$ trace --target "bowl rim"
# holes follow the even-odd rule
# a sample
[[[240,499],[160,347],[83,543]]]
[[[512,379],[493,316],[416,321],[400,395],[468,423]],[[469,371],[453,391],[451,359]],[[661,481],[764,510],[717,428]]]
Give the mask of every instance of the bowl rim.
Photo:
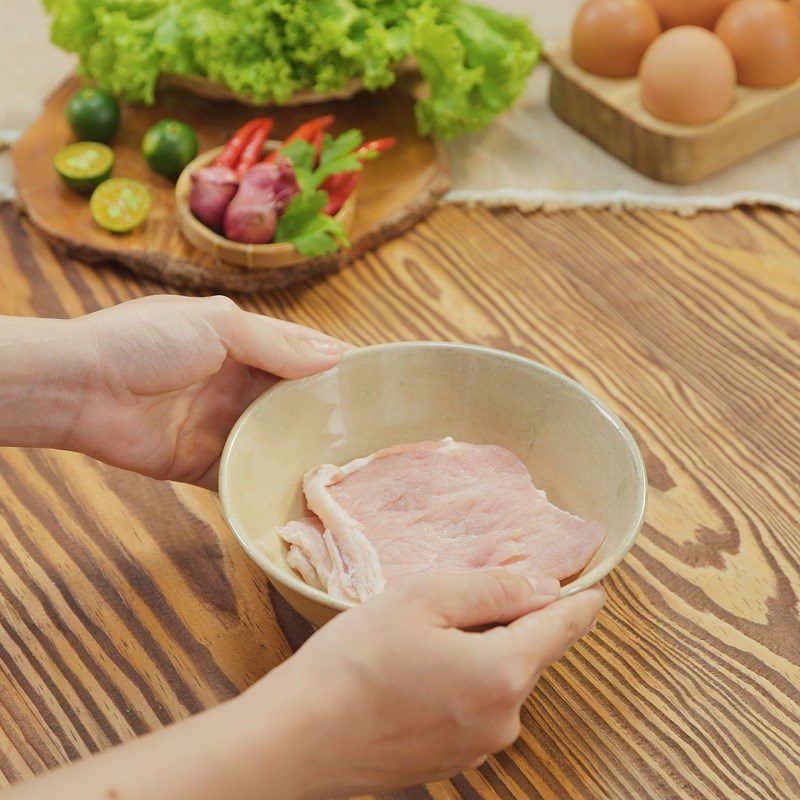
[[[647,507],[648,483],[644,458],[631,432],[614,412],[597,396],[577,381],[542,363],[510,352],[474,344],[430,341],[403,341],[363,346],[346,352],[340,362],[369,358],[373,353],[424,348],[482,353],[543,372],[565,383],[575,390],[609,421],[622,438],[632,458],[636,480],[637,505],[635,522],[623,540],[618,556],[612,563],[598,565],[561,588],[560,597],[566,597],[593,586],[608,575],[624,558],[631,549],[643,526]],[[288,588],[309,600],[338,611],[343,611],[359,604],[334,598],[324,591],[307,584],[298,576],[281,571],[241,530],[233,514],[228,472],[232,452],[238,436],[257,406],[274,393],[296,390],[300,386],[322,379],[330,370],[303,379],[280,381],[257,398],[243,412],[230,431],[220,459],[219,476],[219,495],[225,519],[234,536],[250,558],[264,570],[272,583]]]

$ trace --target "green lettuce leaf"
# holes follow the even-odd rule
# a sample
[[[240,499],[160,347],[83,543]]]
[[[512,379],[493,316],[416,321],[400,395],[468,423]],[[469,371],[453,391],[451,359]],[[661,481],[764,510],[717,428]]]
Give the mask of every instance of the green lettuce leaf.
[[[414,27],[413,51],[430,89],[429,97],[420,101],[415,110],[420,131],[449,139],[463,132],[483,128],[498,114],[510,106],[523,90],[527,77],[540,56],[540,44],[523,19],[515,19],[478,5],[458,3],[444,20],[437,16],[433,7],[426,4],[411,14]]]
[[[396,80],[394,67],[407,56],[416,60],[429,86],[429,95],[416,105],[419,129],[446,139],[483,126],[515,101],[540,54],[540,44],[525,22],[461,0],[42,0],[52,17],[51,40],[65,49],[78,54],[81,74],[128,101],[152,103],[160,73],[195,74],[226,85],[234,92],[263,102],[284,101],[299,90],[332,91],[359,77],[370,91],[389,86]]]

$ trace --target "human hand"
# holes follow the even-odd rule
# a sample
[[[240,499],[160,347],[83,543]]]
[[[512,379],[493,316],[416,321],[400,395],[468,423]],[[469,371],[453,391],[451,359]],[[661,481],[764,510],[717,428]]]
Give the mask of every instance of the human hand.
[[[247,406],[280,378],[299,378],[325,370],[337,364],[348,345],[311,329],[244,311],[227,297],[191,298],[176,296],[154,296],[127,302],[69,322],[68,342],[80,355],[72,358],[82,369],[81,391],[74,418],[62,446],[83,452],[107,463],[153,477],[193,483],[210,488],[216,488],[219,457],[231,427]]]
[[[542,578],[534,587],[521,576],[495,571],[442,576],[420,576],[398,581],[382,594],[334,619],[315,635],[295,655],[239,697],[182,722],[12,789],[13,800],[81,800],[124,796],[133,800],[216,800],[224,795],[244,800],[313,800],[383,791],[451,776],[480,763],[488,754],[511,744],[519,735],[521,706],[543,670],[591,627],[606,597],[600,586],[557,601],[557,581]],[[495,623],[501,625],[479,633],[465,631]]]
[[[271,726],[280,725],[274,712],[274,698],[281,697],[283,708],[290,708],[298,742],[288,745],[302,764],[302,797],[348,796],[390,790],[413,784],[446,778],[480,764],[489,754],[510,745],[519,735],[521,706],[544,670],[592,627],[606,596],[600,585],[571,597],[556,600],[559,587],[554,579],[540,578],[534,587],[524,578],[500,570],[437,576],[420,576],[397,581],[382,594],[332,620],[318,632],[293,657],[234,702],[249,704],[250,715],[262,713]],[[497,623],[501,625],[482,632],[465,631]]]

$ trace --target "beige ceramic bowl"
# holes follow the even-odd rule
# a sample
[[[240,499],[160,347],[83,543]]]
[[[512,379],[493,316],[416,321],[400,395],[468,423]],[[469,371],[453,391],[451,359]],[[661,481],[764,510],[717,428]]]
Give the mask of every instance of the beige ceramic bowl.
[[[317,626],[349,606],[306,584],[285,562],[285,546],[274,531],[288,520],[304,515],[300,481],[305,471],[324,462],[340,464],[393,444],[450,437],[466,442],[499,444],[513,451],[526,464],[536,485],[544,489],[552,501],[572,513],[608,524],[608,537],[585,570],[561,590],[565,596],[585,588],[605,577],[629,551],[644,521],[647,482],[643,459],[634,439],[612,411],[576,382],[538,363],[499,351],[468,345],[423,342],[379,345],[350,351],[337,368],[307,379],[282,382],[253,403],[234,426],[224,451],[220,471],[220,494],[227,520],[244,549],[266,572],[275,587],[295,609]]]

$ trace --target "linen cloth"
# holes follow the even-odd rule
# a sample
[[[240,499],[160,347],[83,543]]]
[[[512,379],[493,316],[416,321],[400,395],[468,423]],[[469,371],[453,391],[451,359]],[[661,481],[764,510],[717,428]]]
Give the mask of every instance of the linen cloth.
[[[448,145],[453,175],[453,188],[444,201],[483,203],[492,206],[512,205],[528,210],[540,208],[548,210],[575,207],[649,207],[687,213],[703,208],[726,208],[741,204],[769,204],[800,212],[800,137],[777,146],[709,179],[684,187],[667,186],[642,176],[557,119],[546,103],[550,68],[544,63],[536,69],[519,104],[479,133],[466,135]],[[0,142],[8,143],[37,116],[43,98],[74,68],[74,59],[48,43],[48,19],[37,0],[1,0],[0,5],[0,51],[3,63],[0,73]],[[580,0],[485,0],[487,5],[530,18],[533,29],[550,45],[566,38]],[[0,197],[13,196],[13,178],[7,153],[0,153]]]

